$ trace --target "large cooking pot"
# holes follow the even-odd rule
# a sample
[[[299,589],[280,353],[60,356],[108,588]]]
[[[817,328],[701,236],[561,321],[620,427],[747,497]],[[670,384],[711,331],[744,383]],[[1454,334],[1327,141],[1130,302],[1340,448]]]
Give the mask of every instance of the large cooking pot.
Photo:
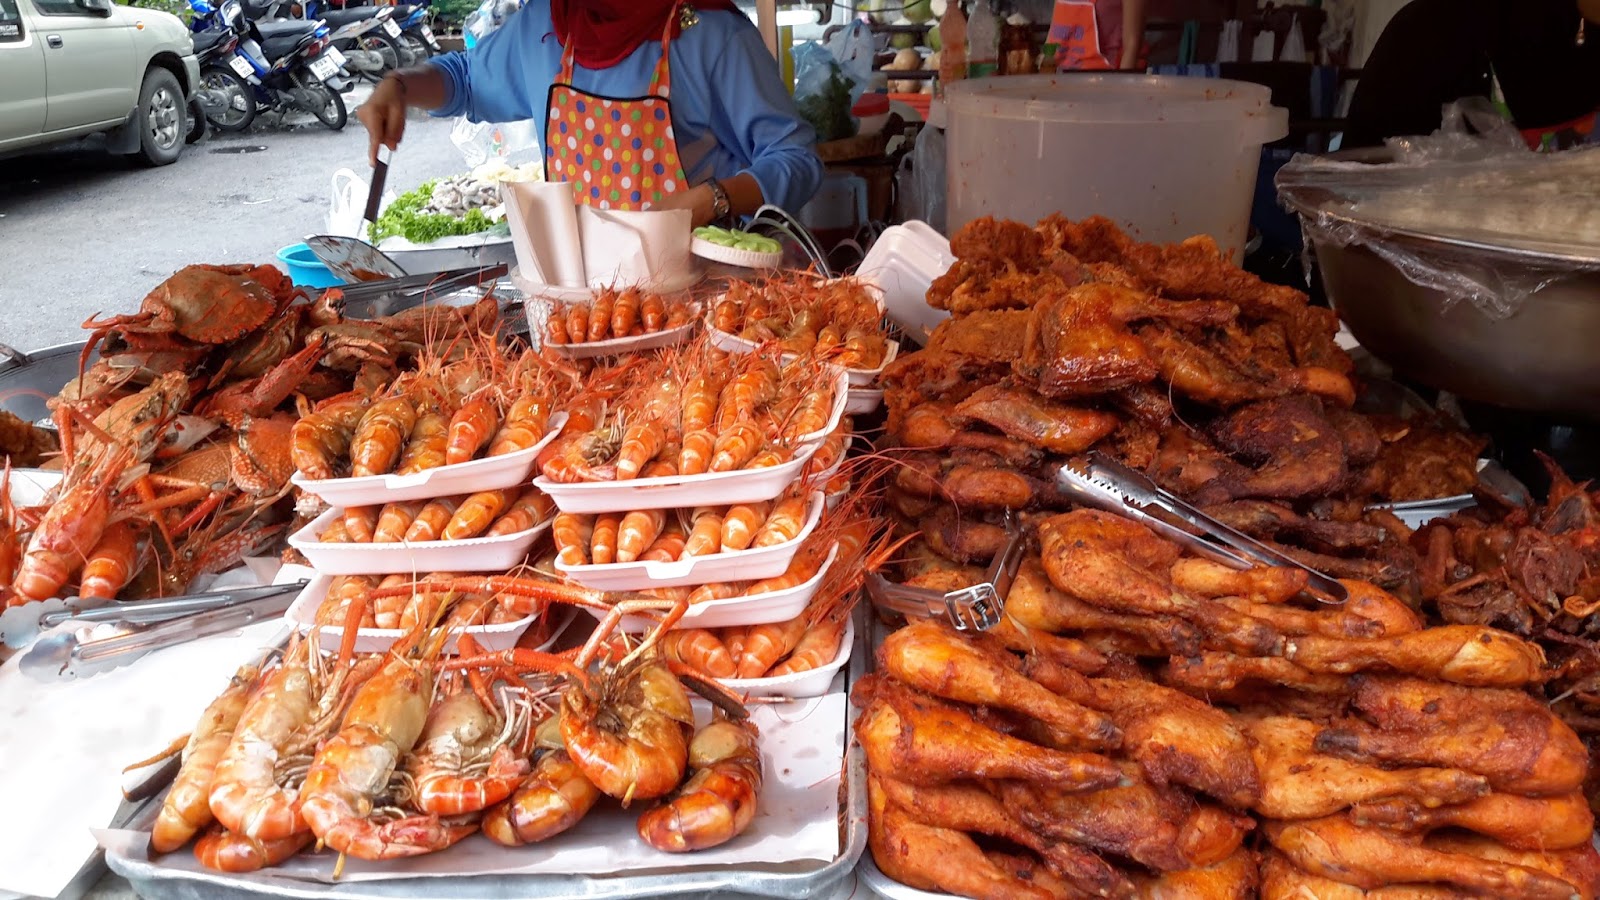
[[[25,421],[40,422],[49,418],[50,414],[45,401],[56,395],[69,382],[78,376],[80,354],[86,342],[80,341],[57,345],[26,353],[19,352],[0,346],[0,396],[0,409],[12,413]],[[92,366],[98,354],[92,354],[89,361]]]
[[[1600,259],[1540,253],[1390,228],[1381,235],[1361,221],[1288,199],[1291,208],[1326,225],[1343,226],[1364,236],[1350,244],[1327,238],[1327,228],[1307,229],[1330,301],[1360,344],[1406,377],[1465,398],[1506,408],[1600,421],[1600,359],[1595,342],[1600,332]],[[1415,257],[1471,260],[1515,277],[1546,282],[1522,300],[1508,317],[1493,318],[1465,299],[1454,301],[1443,292],[1420,284],[1373,249],[1374,245]],[[1369,152],[1345,157],[1372,162],[1383,161]]]

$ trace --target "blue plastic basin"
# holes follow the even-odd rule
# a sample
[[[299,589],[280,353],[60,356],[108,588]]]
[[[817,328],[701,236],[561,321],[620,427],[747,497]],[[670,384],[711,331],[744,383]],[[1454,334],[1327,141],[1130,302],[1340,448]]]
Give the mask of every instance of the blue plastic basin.
[[[298,243],[281,248],[275,256],[287,269],[294,284],[305,287],[324,288],[340,285],[344,282],[328,269],[315,255],[305,243]]]

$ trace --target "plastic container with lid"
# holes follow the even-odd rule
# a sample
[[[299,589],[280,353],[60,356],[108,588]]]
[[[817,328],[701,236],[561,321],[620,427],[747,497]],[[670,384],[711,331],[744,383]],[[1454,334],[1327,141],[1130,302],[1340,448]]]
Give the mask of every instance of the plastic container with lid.
[[[1271,106],[1269,88],[1236,81],[1126,74],[1064,73],[964,81],[945,86],[948,111],[948,233],[985,214],[1031,223],[1055,212],[1075,220],[1099,214],[1117,221],[1138,241],[1173,242],[1199,234],[1210,234],[1235,261],[1242,259],[1261,148],[1287,134],[1287,111]]]

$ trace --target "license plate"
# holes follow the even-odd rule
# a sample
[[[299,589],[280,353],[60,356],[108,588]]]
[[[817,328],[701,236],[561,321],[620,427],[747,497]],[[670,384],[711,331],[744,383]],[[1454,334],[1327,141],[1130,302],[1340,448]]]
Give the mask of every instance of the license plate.
[[[419,27],[420,32],[427,41],[432,42],[435,38],[430,26],[426,24],[424,24]]]
[[[340,66],[330,55],[325,54],[310,63],[309,68],[313,76],[320,81],[325,81],[337,74]]]
[[[391,19],[388,19],[383,22],[383,29],[390,37],[399,37],[402,32],[401,28]]]
[[[244,78],[248,78],[254,74],[254,70],[247,60],[239,56],[233,56],[229,62],[229,67],[238,75]]]
[[[346,65],[347,59],[337,48],[331,47],[325,51],[324,58],[331,59],[337,67],[342,67]]]

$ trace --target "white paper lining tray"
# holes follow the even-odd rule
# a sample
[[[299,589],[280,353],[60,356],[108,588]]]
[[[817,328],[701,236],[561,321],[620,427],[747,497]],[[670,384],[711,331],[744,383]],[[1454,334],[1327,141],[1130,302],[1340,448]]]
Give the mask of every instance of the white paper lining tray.
[[[558,436],[567,418],[566,413],[558,412],[550,417],[544,437],[532,447],[517,452],[438,467],[407,475],[391,474],[318,480],[306,479],[298,472],[290,479],[294,485],[336,507],[375,505],[412,500],[427,499],[514,487],[526,484],[540,451]]]
[[[766,501],[775,498],[796,479],[827,436],[837,429],[849,398],[841,373],[840,384],[835,387],[835,404],[828,423],[821,429],[803,437],[792,459],[777,466],[686,476],[679,475],[597,482],[557,483],[541,475],[532,483],[548,495],[562,512],[581,514],[718,506]]]
[[[464,572],[504,572],[520,564],[529,550],[550,525],[550,518],[525,531],[502,536],[420,542],[354,543],[323,543],[317,539],[344,510],[336,508],[322,514],[288,539],[289,545],[304,555],[319,573],[330,575],[376,575],[439,571]]]
[[[813,670],[781,676],[745,679],[718,679],[719,683],[735,693],[744,697],[778,697],[801,698],[821,696],[827,693],[835,674],[849,662],[854,642],[854,616],[847,620],[840,648],[833,661]]]
[[[873,385],[884,370],[898,355],[899,343],[893,340],[887,340],[886,352],[880,365],[872,369],[864,369],[836,366],[846,372],[850,387],[867,387]],[[745,354],[755,352],[761,345],[757,343],[723,331],[708,322],[707,328],[711,343],[719,349],[730,353]],[[800,354],[784,352],[779,356],[785,362],[798,358]]]
[[[344,627],[336,625],[316,626],[316,614],[333,581],[333,575],[319,574],[301,592],[285,614],[286,621],[300,632],[307,633],[316,627],[320,646],[325,651],[337,651],[344,638]],[[510,623],[492,625],[470,626],[464,630],[486,651],[510,650],[534,622],[535,617],[529,616]],[[409,632],[403,629],[360,628],[358,632],[355,651],[362,653],[385,652]],[[570,623],[569,618],[559,624],[552,637],[541,649],[546,649]],[[447,640],[443,652],[454,655],[456,641],[453,633]]]
[[[675,628],[718,628],[789,621],[802,613],[818,591],[827,572],[835,560],[838,550],[834,545],[816,574],[805,582],[790,589],[751,596],[741,596],[692,605]],[[657,620],[641,616],[627,616],[620,621],[619,629],[633,633],[641,633],[654,629]],[[604,612],[584,607],[596,619],[603,617]]]
[[[759,580],[783,575],[801,545],[815,529],[824,509],[825,499],[822,493],[814,491],[809,498],[807,515],[799,535],[791,540],[767,547],[725,552],[670,561],[655,560],[605,564],[568,566],[558,559],[554,566],[569,579],[589,588],[607,591],[639,591],[657,588],[691,586],[732,581]]]

